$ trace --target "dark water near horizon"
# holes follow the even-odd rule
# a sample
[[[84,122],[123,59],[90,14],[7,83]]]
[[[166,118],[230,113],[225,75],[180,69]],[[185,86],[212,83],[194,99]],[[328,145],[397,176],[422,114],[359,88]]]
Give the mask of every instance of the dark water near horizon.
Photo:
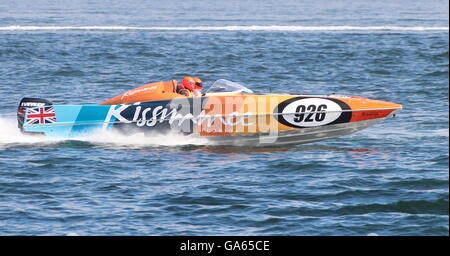
[[[449,235],[448,66],[448,1],[250,1],[165,1],[157,4],[150,1],[109,1],[95,2],[81,0],[65,3],[21,0],[0,2],[0,93],[2,100],[0,111],[0,235],[445,235]],[[45,97],[57,104],[95,104],[132,88],[154,81],[180,79],[186,75],[200,76],[207,84],[223,78],[243,83],[253,90],[314,94],[338,93],[361,96],[403,104],[404,108],[397,116],[353,135],[305,145],[261,148],[210,146],[200,141],[173,136],[148,138],[105,135],[83,140],[59,140],[23,136],[16,129],[15,113],[18,102],[24,96]],[[171,27],[185,27],[180,31]]]

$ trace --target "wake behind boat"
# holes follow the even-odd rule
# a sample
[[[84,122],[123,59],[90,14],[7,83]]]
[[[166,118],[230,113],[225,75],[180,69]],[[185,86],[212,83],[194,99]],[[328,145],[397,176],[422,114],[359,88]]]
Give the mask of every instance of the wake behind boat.
[[[400,104],[368,99],[363,97],[340,95],[310,95],[278,93],[256,93],[241,84],[222,79],[215,82],[203,95],[180,94],[179,85],[176,80],[152,83],[136,88],[96,105],[55,105],[48,100],[36,98],[22,98],[17,113],[19,127],[23,133],[44,135],[49,137],[68,138],[89,136],[97,132],[106,131],[116,131],[128,135],[143,133],[150,136],[175,132],[186,135],[206,138],[213,143],[223,145],[263,146],[268,145],[301,144],[339,137],[353,133],[378,123],[403,108]]]

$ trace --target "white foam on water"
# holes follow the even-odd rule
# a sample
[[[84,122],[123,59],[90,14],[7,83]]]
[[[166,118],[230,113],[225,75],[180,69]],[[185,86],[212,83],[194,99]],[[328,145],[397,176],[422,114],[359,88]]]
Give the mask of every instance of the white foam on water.
[[[208,140],[195,135],[184,135],[179,133],[175,133],[146,135],[143,133],[138,133],[131,135],[125,135],[117,132],[111,131],[98,131],[86,137],[74,138],[72,140],[84,141],[100,145],[112,146],[137,148],[141,147],[164,146],[171,146],[194,145],[204,145],[208,144]]]
[[[21,133],[17,125],[17,120],[14,118],[8,118],[0,117],[0,148],[1,148],[9,144],[27,144],[44,143],[48,143],[52,144],[62,140],[61,139],[49,138],[43,136],[27,135]]]
[[[65,235],[68,236],[79,236],[79,234],[75,232],[69,232]]]
[[[129,147],[133,148],[157,146],[169,146],[192,145],[204,145],[209,144],[208,140],[195,135],[185,135],[178,133],[160,134],[156,134],[152,136],[146,135],[139,133],[131,135],[126,135],[111,131],[97,131],[85,137],[70,138],[71,141],[82,141],[91,143],[102,146],[113,147]],[[22,134],[17,126],[17,120],[12,118],[6,118],[0,117],[0,148],[18,144],[23,145],[39,144],[41,145],[53,144],[67,140],[62,138],[51,138],[43,136]]]
[[[449,27],[439,26],[431,27],[433,26],[297,26],[271,25],[267,26],[199,26],[173,27],[150,27],[128,26],[29,26],[16,25],[12,26],[1,26],[0,31],[65,31],[87,30],[94,31],[129,31],[127,30],[136,31],[449,31]]]

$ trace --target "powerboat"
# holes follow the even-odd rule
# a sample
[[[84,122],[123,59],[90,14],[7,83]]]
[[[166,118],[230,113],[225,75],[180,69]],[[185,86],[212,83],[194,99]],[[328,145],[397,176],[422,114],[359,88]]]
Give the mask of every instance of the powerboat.
[[[46,99],[25,97],[20,101],[17,114],[19,129],[26,134],[35,134],[60,138],[76,138],[94,135],[99,132],[110,131],[128,135],[140,133],[150,136],[175,133],[195,137],[205,138],[213,144],[243,146],[265,146],[309,143],[351,134],[380,122],[402,108],[400,104],[370,99],[363,97],[343,95],[311,95],[280,93],[256,93],[241,84],[220,78],[206,92],[198,96],[187,96],[177,93],[177,80],[151,83],[128,91],[98,104],[92,105],[56,105]]]

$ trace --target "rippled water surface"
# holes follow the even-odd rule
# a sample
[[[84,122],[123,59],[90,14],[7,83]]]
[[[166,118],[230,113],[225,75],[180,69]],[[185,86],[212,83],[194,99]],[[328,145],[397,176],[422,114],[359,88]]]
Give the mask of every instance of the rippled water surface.
[[[74,1],[63,6],[47,1],[5,1],[0,2],[0,93],[2,97],[0,112],[0,235],[375,235],[448,235],[448,175],[448,101],[448,1],[344,1],[328,4],[322,1],[219,1],[167,1],[163,4],[139,1],[108,2]],[[109,134],[75,140],[61,140],[22,136],[16,128],[15,111],[21,97],[30,96],[46,98],[58,104],[95,104],[137,86],[154,81],[180,79],[185,75],[200,76],[208,85],[221,77],[242,83],[254,90],[317,94],[334,93],[356,95],[403,104],[404,109],[395,117],[352,135],[317,143],[296,146],[256,148],[209,146],[200,140],[175,136],[143,138],[138,136],[126,137]]]

